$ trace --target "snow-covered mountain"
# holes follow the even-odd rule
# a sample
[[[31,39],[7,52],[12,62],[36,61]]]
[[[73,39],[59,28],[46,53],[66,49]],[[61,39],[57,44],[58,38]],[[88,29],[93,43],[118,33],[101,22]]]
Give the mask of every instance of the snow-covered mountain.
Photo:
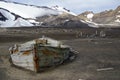
[[[78,16],[76,14],[65,8],[61,7],[57,5],[56,6],[52,6],[51,8],[58,11],[64,13],[62,12],[66,13],[76,16]]]
[[[33,24],[32,24],[26,20],[12,13],[11,13],[7,10],[0,8],[0,27],[14,27],[27,26],[33,26]]]
[[[5,9],[9,10],[9,11],[19,15],[24,18],[34,18],[35,19],[37,17],[47,15],[52,15],[50,14],[56,15],[60,13],[47,7],[39,7],[39,8],[35,6],[26,5],[13,3],[14,2],[8,2],[0,1],[0,7]]]
[[[36,6],[32,5],[22,4],[14,2],[0,1],[0,7],[8,10],[11,12],[21,16],[21,17],[26,18],[32,18],[36,19],[34,18],[39,17],[47,15],[55,15],[62,14],[63,12],[67,12],[66,13],[75,15],[75,14],[64,8],[58,6],[50,7],[52,8],[45,6]]]
[[[88,21],[92,21],[92,19],[94,15],[95,14],[91,11],[87,11],[85,12],[84,12],[78,15],[78,16],[81,20]]]
[[[119,24],[120,26],[120,7],[119,5],[116,9],[112,10],[108,10],[98,13],[95,14],[93,18],[93,21],[100,24]]]
[[[88,24],[93,27],[93,26],[96,27],[101,27],[105,26],[106,28],[106,26],[111,27],[112,26],[116,27],[119,26],[120,28],[120,6],[117,7],[117,8],[113,10],[109,10],[103,11],[99,13],[94,13],[90,11],[85,11],[87,12],[81,13],[82,14],[78,15],[79,19],[84,20],[82,21]]]
[[[18,15],[18,16],[22,18],[20,19],[15,19],[18,20],[24,19],[22,21],[24,20],[25,22],[25,19],[27,24],[29,20],[29,22],[30,24],[28,25],[25,24],[25,25],[20,25],[23,26],[29,26],[31,25],[31,22],[33,27],[33,23],[35,25],[41,25],[41,22],[37,22],[36,19],[36,18],[40,17],[38,18],[45,16],[62,15],[60,14],[66,13],[71,15],[76,16],[76,14],[72,12],[69,11],[71,10],[68,10],[65,8],[57,6],[48,7],[46,6],[37,6],[25,4],[18,3],[16,2],[4,1],[0,1],[0,8],[2,8],[0,12],[3,13],[3,14],[0,14],[2,17],[3,19],[3,17],[7,18],[8,19],[3,22],[2,20],[0,24],[4,27],[5,26],[10,27],[12,26],[14,21],[15,15],[12,14],[14,14]],[[10,23],[11,25],[8,24]],[[4,14],[4,16],[2,15]],[[19,22],[21,22],[20,20]],[[3,9],[5,10],[2,10]]]
[[[85,27],[89,27],[88,24],[87,24],[83,22],[76,16],[70,14],[64,13],[59,15],[53,16],[47,16],[39,17],[38,16],[37,21],[42,23],[41,26],[46,27],[78,27],[82,28]]]
[[[108,10],[98,13],[93,13],[92,11],[88,11],[84,12],[79,15],[77,15],[69,10],[65,8],[57,6],[58,5],[50,7],[44,6],[39,6],[24,4],[14,2],[6,1],[0,1],[0,26],[3,27],[9,27],[26,26],[35,26],[52,27],[93,27],[97,28],[103,26],[120,26],[120,6],[114,10]]]

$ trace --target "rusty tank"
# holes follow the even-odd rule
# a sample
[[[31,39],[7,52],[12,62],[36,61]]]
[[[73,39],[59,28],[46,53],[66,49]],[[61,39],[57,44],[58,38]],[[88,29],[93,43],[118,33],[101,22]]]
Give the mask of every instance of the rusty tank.
[[[9,48],[10,56],[10,60],[11,64],[12,64],[16,66],[20,67],[33,71],[37,72],[46,67],[55,66],[63,63],[64,61],[69,60],[73,60],[75,57],[74,53],[72,52],[70,47],[66,45],[64,45],[59,41],[55,40],[51,38],[45,37],[41,37],[43,38],[40,38],[30,41],[27,42],[22,44],[16,44],[13,46]]]

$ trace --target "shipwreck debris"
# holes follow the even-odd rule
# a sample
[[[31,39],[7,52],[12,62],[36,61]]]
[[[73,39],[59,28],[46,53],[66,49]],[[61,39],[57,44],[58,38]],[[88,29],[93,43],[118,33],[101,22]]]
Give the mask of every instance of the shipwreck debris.
[[[65,61],[68,60],[73,60],[75,57],[74,53],[71,50],[69,46],[65,45],[64,45],[59,41],[46,37],[41,37],[43,38],[40,38],[30,41],[27,42],[22,44],[16,44],[12,47],[9,48],[10,56],[11,60],[11,64],[15,65],[16,66],[20,67],[33,71],[37,72],[41,69],[45,67],[53,66],[61,64]]]

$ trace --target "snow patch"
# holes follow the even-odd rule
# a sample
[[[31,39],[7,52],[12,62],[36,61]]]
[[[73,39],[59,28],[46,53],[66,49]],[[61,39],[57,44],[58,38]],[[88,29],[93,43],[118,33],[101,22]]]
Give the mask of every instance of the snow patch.
[[[0,9],[0,11],[3,15],[5,17],[9,20],[15,20],[15,16],[14,16],[9,12],[2,9]],[[1,15],[1,17],[2,17],[2,16]]]
[[[91,22],[94,15],[93,13],[89,13],[87,16],[88,20],[89,18]]]
[[[0,21],[0,27],[15,27],[28,26],[33,26],[33,24],[32,24],[26,20],[25,20],[21,18],[16,19],[18,20],[12,21],[13,20]]]
[[[120,23],[120,20],[118,19],[114,21]]]
[[[120,16],[120,15],[116,15],[116,18],[119,18]]]
[[[14,27],[27,26],[33,26],[33,24],[32,24],[26,20],[22,19],[23,18],[18,18],[15,22],[13,26]]]
[[[28,20],[29,22],[34,24],[39,25],[41,23],[34,20]]]
[[[0,27],[12,27],[14,25],[14,21],[10,20],[5,20],[7,21],[0,21]]]
[[[98,28],[99,26],[97,25],[100,25],[96,23],[91,21],[86,20],[85,22],[91,27]]]
[[[64,21],[67,22],[71,20],[67,19]]]
[[[62,13],[65,12],[72,15],[77,16],[75,13],[71,12],[70,11],[70,10],[65,9],[67,8],[60,7],[56,5],[57,6],[52,6],[51,8],[58,11]]]
[[[33,26],[33,24],[32,24],[28,21],[24,19],[20,18],[17,18],[15,21],[15,15],[14,15],[7,11],[3,9],[0,9],[1,14],[8,19],[4,21],[0,21],[0,27],[15,27],[28,26]]]
[[[86,20],[84,21],[85,20],[80,20],[80,21],[89,25],[90,27],[99,28],[98,24],[99,26],[99,24],[96,23],[91,21]]]
[[[79,20],[82,21],[80,22],[87,23],[87,22],[83,20]]]

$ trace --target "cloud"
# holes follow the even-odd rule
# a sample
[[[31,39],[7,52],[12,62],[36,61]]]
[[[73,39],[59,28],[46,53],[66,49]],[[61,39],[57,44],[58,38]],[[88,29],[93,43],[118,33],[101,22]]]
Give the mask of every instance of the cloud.
[[[83,12],[87,10],[90,10],[91,12],[91,10],[95,12],[99,12],[107,9],[111,9],[116,8],[119,4],[120,6],[119,2],[120,4],[120,0],[11,0],[14,1],[23,3],[34,4],[32,5],[47,6],[52,6],[57,5],[65,7],[65,8],[69,9],[74,12],[79,13]]]
[[[88,10],[92,10],[92,11],[96,12],[108,9],[111,9],[117,7],[119,4],[120,6],[119,2],[120,4],[120,0],[103,0],[105,1],[101,0],[78,0],[80,1],[76,0],[65,0],[63,4],[63,6],[67,7],[67,8],[72,10],[73,11],[77,12],[78,13]]]

